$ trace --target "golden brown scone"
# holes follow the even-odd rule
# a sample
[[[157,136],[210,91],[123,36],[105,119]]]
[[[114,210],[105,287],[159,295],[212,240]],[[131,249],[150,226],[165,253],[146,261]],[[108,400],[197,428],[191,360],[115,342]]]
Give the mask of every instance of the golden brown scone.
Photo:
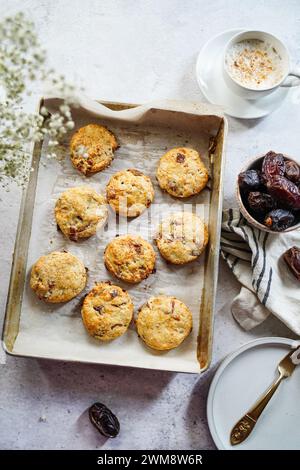
[[[102,282],[97,284],[88,294],[84,300],[81,312],[84,325],[89,334],[95,338],[104,341],[112,340],[124,334],[128,328],[132,318],[134,306],[128,293],[118,286],[113,285],[109,282]]]
[[[152,348],[158,350],[169,350],[178,347],[191,332],[193,323],[192,314],[186,305],[175,297],[160,295],[162,296],[152,297],[140,308],[136,321],[136,325],[138,334],[147,345]]]
[[[116,138],[107,128],[97,124],[89,124],[78,129],[73,135],[71,139],[70,146],[71,159],[73,166],[85,175],[90,175],[101,171],[110,165],[113,159],[115,150],[117,149],[118,145]]]
[[[33,266],[31,271],[30,286],[40,299],[50,303],[56,303],[69,301],[80,293],[84,288],[86,284],[87,278],[86,270],[82,262],[76,257],[70,253],[55,251],[47,255],[41,256]]]
[[[209,177],[208,172],[197,151],[190,148],[174,148],[165,153],[160,159],[156,174],[160,187],[171,195],[178,198],[185,198],[196,194],[203,190],[207,183]]]
[[[190,212],[178,212],[171,215],[160,224],[156,242],[158,248],[162,256],[168,261],[175,264],[183,264],[195,260],[204,250],[208,242],[208,230],[206,224],[197,216]]]
[[[155,262],[155,253],[153,247],[141,237],[136,235],[125,235],[114,238],[106,247],[104,255],[104,260],[106,268],[114,275],[118,278],[129,283],[137,283],[148,277],[154,270]]]
[[[76,187],[67,190],[61,194],[55,205],[55,215],[57,224],[64,235],[71,240],[76,241],[82,239],[88,238],[96,233],[97,229],[104,225],[107,219],[108,213],[106,202],[104,197],[96,192],[94,189],[87,187]]]
[[[116,212],[124,216],[135,217],[139,215],[148,207],[149,207],[154,197],[154,190],[150,178],[138,170],[134,169],[128,169],[119,172],[112,176],[107,186],[107,200],[108,202]]]

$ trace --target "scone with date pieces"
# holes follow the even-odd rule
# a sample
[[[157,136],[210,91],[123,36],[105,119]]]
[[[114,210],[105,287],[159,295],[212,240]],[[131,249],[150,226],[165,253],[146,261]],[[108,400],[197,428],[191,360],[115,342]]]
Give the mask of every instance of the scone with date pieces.
[[[128,169],[119,172],[112,176],[106,188],[107,194],[106,192],[107,201],[115,211],[115,212],[128,217],[135,217],[139,215],[148,207],[149,207],[154,197],[154,190],[150,178],[138,170],[134,169]]]
[[[128,328],[132,319],[134,307],[131,299],[128,293],[123,289],[118,286],[113,285],[109,282],[96,283],[94,288],[87,295],[84,300],[81,312],[83,323],[88,333],[95,338],[104,341],[110,341],[124,334]]]
[[[57,224],[59,228],[66,237],[73,241],[77,241],[81,239],[85,239],[90,237],[96,233],[97,229],[104,225],[108,216],[107,204],[105,198],[93,189],[88,187],[74,187],[76,188],[71,188],[61,194],[55,205],[55,215]]]
[[[193,323],[192,314],[186,305],[181,301],[174,297],[162,295],[156,297],[152,297],[140,308],[136,321],[136,326],[138,334],[147,345],[153,349],[160,350],[169,350],[178,347],[191,332]]]
[[[107,246],[105,250],[104,257],[105,266],[113,275],[122,280],[129,283],[137,283],[148,277],[154,271],[155,263],[155,253],[153,247],[148,242],[138,235],[122,235],[112,240]]]
[[[30,286],[40,299],[50,303],[55,303],[66,302],[77,296],[85,287],[87,279],[87,270],[81,261],[75,256],[67,252],[55,251],[47,255],[41,256],[33,266],[31,271]]]
[[[105,127],[97,124],[89,124],[78,129],[73,135],[70,142],[70,148],[71,160],[74,167],[86,176],[102,171],[110,165],[114,156],[114,152],[117,148],[118,144],[114,134]]]
[[[155,241],[161,254],[168,262],[179,265],[187,263],[196,259],[204,250],[208,242],[208,230],[206,224],[197,216],[190,212],[179,212],[170,215],[160,224],[157,236]]]
[[[208,182],[209,176],[208,172],[199,154],[196,150],[189,148],[174,148],[165,153],[160,159],[156,175],[160,187],[171,195],[178,198],[185,198],[196,194],[203,190]]]

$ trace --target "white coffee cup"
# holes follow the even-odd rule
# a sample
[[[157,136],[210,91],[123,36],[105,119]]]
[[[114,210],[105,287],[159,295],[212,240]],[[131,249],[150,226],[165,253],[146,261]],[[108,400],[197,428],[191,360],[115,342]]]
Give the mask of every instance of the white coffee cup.
[[[290,55],[285,45],[275,36],[269,33],[261,31],[244,31],[233,36],[225,47],[223,61],[223,69],[225,82],[232,91],[246,99],[258,99],[275,91],[279,87],[291,87],[300,85],[300,75],[300,71],[292,70],[290,64]],[[242,84],[231,76],[228,70],[226,60],[227,54],[230,48],[235,44],[245,40],[252,40],[254,39],[268,42],[276,49],[282,60],[281,65],[283,68],[283,73],[278,82],[270,87],[262,88],[249,87]],[[299,80],[291,80],[287,78],[290,76],[297,77]]]

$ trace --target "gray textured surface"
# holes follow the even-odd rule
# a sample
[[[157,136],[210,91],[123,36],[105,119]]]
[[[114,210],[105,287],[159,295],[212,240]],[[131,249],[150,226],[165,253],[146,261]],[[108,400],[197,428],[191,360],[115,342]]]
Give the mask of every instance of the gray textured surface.
[[[68,364],[7,357],[6,364],[0,365],[0,449],[54,448],[59,449],[129,449],[213,449],[214,445],[208,431],[205,412],[207,391],[217,364],[228,353],[247,341],[256,337],[272,335],[289,336],[288,330],[275,319],[269,318],[264,325],[249,333],[243,332],[232,319],[229,306],[239,287],[226,266],[221,261],[215,327],[213,363],[209,371],[202,376],[106,367]],[[0,15],[24,9],[33,19],[54,66],[77,84],[84,84],[87,93],[107,100],[141,102],[159,98],[201,100],[194,73],[196,56],[201,45],[212,35],[227,29],[239,27],[258,28],[277,33],[287,44],[294,58],[300,60],[300,3],[296,0],[241,1],[237,0],[186,0],[119,1],[75,0],[0,0]],[[272,149],[295,155],[299,154],[299,92],[294,91],[277,111],[263,120],[245,122],[230,119],[225,186],[225,208],[234,201],[233,188],[239,168],[247,157]],[[1,220],[5,229],[0,231],[1,261],[1,317],[4,312],[20,198],[20,191],[12,185],[9,192],[1,191]],[[86,408],[96,400],[104,402],[116,412],[121,422],[121,435],[115,440],[103,440],[89,424]]]

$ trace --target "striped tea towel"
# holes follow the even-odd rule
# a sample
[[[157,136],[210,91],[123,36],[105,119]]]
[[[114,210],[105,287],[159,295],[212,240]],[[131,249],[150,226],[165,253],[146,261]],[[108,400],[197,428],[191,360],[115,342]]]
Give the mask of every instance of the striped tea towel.
[[[289,270],[282,257],[283,253],[292,246],[300,246],[300,231],[296,230],[285,234],[272,234],[261,231],[249,225],[237,209],[230,209],[223,212],[221,243],[221,253],[233,273],[242,285],[240,292],[233,302],[231,310],[234,317],[244,329],[250,330],[266,319],[270,312],[274,314],[294,332],[300,336],[300,283]]]

